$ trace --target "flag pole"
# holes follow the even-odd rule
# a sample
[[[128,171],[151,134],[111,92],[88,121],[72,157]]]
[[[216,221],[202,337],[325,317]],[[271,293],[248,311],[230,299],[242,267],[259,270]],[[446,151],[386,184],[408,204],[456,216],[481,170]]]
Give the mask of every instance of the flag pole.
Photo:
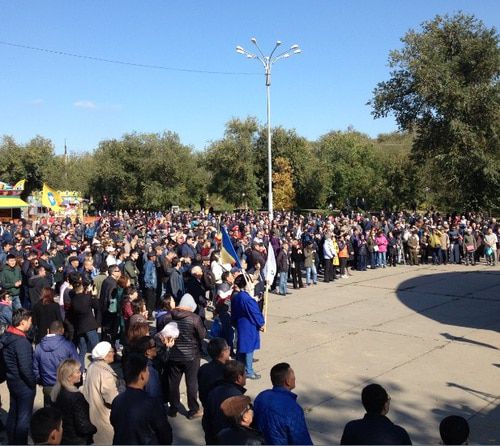
[[[269,283],[267,279],[266,280],[266,284],[264,296],[263,305],[263,313],[265,324],[263,328],[263,333],[267,332],[268,320],[268,310],[269,290]]]

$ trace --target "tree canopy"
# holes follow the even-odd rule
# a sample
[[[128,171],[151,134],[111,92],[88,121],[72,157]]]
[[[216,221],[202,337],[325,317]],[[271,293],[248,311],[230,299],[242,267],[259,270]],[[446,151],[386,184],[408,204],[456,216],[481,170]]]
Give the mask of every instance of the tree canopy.
[[[394,115],[401,130],[415,133],[412,149],[412,157],[425,165],[430,174],[426,185],[439,202],[445,205],[471,209],[498,205],[498,188],[500,184],[500,59],[499,36],[494,28],[486,28],[484,24],[472,16],[459,13],[453,16],[437,17],[423,24],[420,32],[411,29],[402,39],[403,48],[390,52],[389,63],[392,69],[390,80],[379,83],[375,89],[372,104],[374,117]]]

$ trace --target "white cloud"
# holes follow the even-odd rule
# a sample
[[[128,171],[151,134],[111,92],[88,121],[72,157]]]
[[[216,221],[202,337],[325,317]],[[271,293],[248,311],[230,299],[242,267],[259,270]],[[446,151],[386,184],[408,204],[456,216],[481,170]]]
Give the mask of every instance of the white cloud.
[[[92,101],[88,100],[81,100],[74,102],[74,104],[73,104],[76,108],[89,109],[93,109],[97,108],[96,104]]]

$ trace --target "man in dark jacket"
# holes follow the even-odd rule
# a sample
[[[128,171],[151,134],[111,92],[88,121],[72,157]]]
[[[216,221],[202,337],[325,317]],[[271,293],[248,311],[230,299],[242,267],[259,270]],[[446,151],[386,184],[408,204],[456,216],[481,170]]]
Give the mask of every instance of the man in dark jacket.
[[[203,269],[199,266],[194,266],[191,270],[191,276],[188,281],[186,287],[186,292],[190,294],[194,299],[197,304],[197,308],[196,312],[204,321],[205,317],[205,309],[208,303],[208,300],[206,296],[207,291],[202,280],[203,276]]]
[[[232,426],[222,429],[217,435],[217,444],[222,445],[261,445],[266,443],[261,433],[250,427],[253,421],[254,415],[251,400],[248,396],[241,395],[228,398],[221,404],[221,409],[230,422]]]
[[[113,445],[139,444],[150,445],[168,445],[172,443],[172,430],[169,424],[167,415],[163,406],[157,398],[153,398],[147,395],[144,389],[149,379],[149,374],[147,364],[147,358],[143,355],[131,352],[127,357],[124,364],[124,377],[128,388],[113,400],[110,417],[110,422],[114,429]]]
[[[33,276],[28,279],[28,287],[29,297],[31,304],[31,308],[33,309],[40,299],[44,288],[50,288],[50,283],[47,277],[47,272],[44,266],[40,266],[35,269]]]
[[[193,312],[198,308],[191,295],[185,294],[176,308],[171,311],[171,319],[177,323],[179,331],[179,336],[170,351],[168,363],[169,399],[171,406],[169,412],[169,416],[175,416],[179,410],[181,405],[180,400],[180,392],[179,388],[182,375],[185,374],[187,392],[188,412],[187,417],[190,419],[201,416],[197,399],[198,387],[197,374],[200,367],[201,349],[201,343],[206,335],[206,330],[200,317]]]
[[[365,409],[366,413],[363,419],[355,420],[348,422],[345,427],[341,440],[341,444],[349,445],[368,444],[393,444],[410,445],[412,444],[409,436],[405,429],[392,423],[385,415],[389,412],[390,404],[390,398],[385,389],[381,386],[377,384],[370,384],[363,389],[362,394],[362,402]]]
[[[233,360],[229,360],[224,367],[224,380],[221,382],[209,392],[202,420],[202,424],[205,434],[206,445],[216,444],[217,438],[217,434],[223,429],[231,426],[230,422],[221,409],[221,403],[233,396],[243,395],[247,390],[243,387],[246,383],[246,378],[245,367],[243,363]]]
[[[20,295],[22,282],[22,277],[21,268],[17,265],[16,260],[16,256],[11,253],[7,255],[6,263],[3,268],[0,272],[0,283],[9,293],[11,297],[12,303],[12,309],[15,310],[21,307]]]
[[[255,424],[259,431],[263,433],[267,444],[282,445],[312,445],[312,441],[309,434],[305,419],[303,410],[296,401],[297,397],[292,391],[295,387],[295,375],[293,370],[288,363],[279,363],[271,368],[271,381],[273,385],[272,389],[261,392],[254,401],[256,422]]]
[[[185,293],[185,289],[183,276],[182,271],[182,263],[178,257],[174,257],[171,261],[172,268],[171,268],[167,285],[167,294],[171,295],[174,299],[177,305],[180,301],[182,297]]]
[[[206,401],[209,393],[219,381],[223,381],[224,367],[225,365],[230,358],[230,349],[225,339],[216,337],[210,340],[207,349],[209,356],[211,357],[211,361],[201,366],[198,372],[198,376],[199,398],[204,408],[206,407]]]
[[[31,344],[26,337],[26,333],[30,330],[32,323],[31,312],[21,308],[13,312],[12,326],[8,327],[1,340],[1,356],[2,366],[6,372],[7,385],[10,395],[10,406],[6,426],[9,444],[27,444],[29,427],[36,390],[36,382],[33,370],[33,353]]]
[[[60,321],[54,321],[50,326],[48,334],[42,338],[41,342],[37,345],[34,354],[33,367],[37,383],[43,386],[44,404],[44,408],[51,405],[50,394],[57,378],[57,368],[65,359],[74,359],[80,361],[75,345],[64,337],[64,324]]]

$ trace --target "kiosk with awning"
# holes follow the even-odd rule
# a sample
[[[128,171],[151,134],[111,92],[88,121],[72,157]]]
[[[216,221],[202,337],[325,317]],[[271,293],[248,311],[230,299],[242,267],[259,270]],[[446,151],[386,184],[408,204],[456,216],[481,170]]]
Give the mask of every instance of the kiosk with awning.
[[[21,195],[24,190],[24,186],[25,180],[21,180],[13,186],[9,184],[0,181],[0,221],[6,221],[21,218],[22,209],[30,207],[28,206],[30,205],[20,198]]]

